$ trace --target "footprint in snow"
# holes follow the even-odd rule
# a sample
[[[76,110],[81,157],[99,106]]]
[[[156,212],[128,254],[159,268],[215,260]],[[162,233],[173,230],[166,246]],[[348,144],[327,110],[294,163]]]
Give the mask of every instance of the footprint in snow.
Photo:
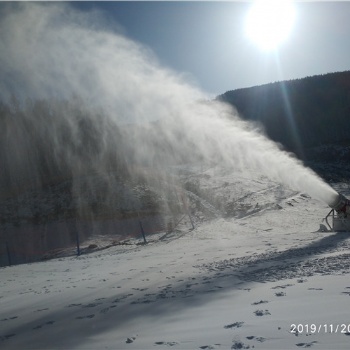
[[[7,334],[9,335],[0,336],[0,341],[4,341],[9,339],[13,337],[14,336],[16,335],[14,334]]]
[[[154,345],[159,345],[174,346],[179,344],[176,342],[167,342],[159,341],[154,343],[156,344]]]
[[[308,290],[323,290],[323,288],[308,288]]]
[[[267,310],[258,310],[254,311],[255,315],[258,316],[262,316],[271,315],[271,313]]]
[[[312,341],[314,342],[306,343],[297,343],[296,346],[304,348],[308,348],[312,346],[318,342],[316,341]]]
[[[80,303],[78,304],[71,304],[67,306],[69,307],[75,307],[83,305]]]
[[[49,321],[45,323],[37,326],[33,328],[35,330],[40,329],[46,325],[51,325],[55,323],[55,321]]]
[[[133,337],[129,337],[126,339],[126,343],[129,344],[133,343],[136,339],[136,336],[131,336]]]
[[[49,308],[42,308],[44,309],[40,309],[36,310],[36,312],[40,312],[49,310]]]
[[[245,337],[249,340],[251,340],[255,339],[257,341],[262,343],[262,342],[266,341],[266,338],[260,337],[250,336]]]
[[[112,305],[109,307],[107,307],[100,310],[100,313],[106,314],[109,310],[116,307],[116,305]]]
[[[139,299],[135,301],[133,301],[130,303],[131,305],[142,304],[148,304],[156,301],[148,299]]]
[[[250,349],[250,346],[243,343],[244,342],[239,341],[235,341],[231,347],[231,349]]]
[[[90,319],[94,317],[96,315],[92,314],[91,315],[81,316],[76,317],[76,319],[80,319],[78,320],[85,319]]]
[[[14,317],[6,318],[2,319],[1,322],[12,320],[16,319],[19,317],[17,316],[12,316]]]
[[[293,286],[293,284],[287,284],[283,285],[279,285],[271,288],[272,289],[284,289],[288,287]]]
[[[242,322],[236,322],[232,324],[226,325],[223,327],[226,329],[239,328],[243,326],[244,322],[240,321]]]
[[[269,303],[268,302],[267,300],[259,300],[261,301],[254,302],[250,305],[257,305],[265,303]]]
[[[303,283],[309,281],[306,279],[299,279],[298,278],[297,283]]]
[[[102,304],[103,303],[89,303],[91,304],[84,305],[81,307],[86,308],[92,308]]]

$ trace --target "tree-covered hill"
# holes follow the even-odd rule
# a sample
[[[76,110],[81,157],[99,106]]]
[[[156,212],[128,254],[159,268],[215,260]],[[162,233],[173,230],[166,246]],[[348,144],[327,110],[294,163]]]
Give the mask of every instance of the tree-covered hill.
[[[275,141],[280,143],[288,150],[293,152],[299,157],[305,160],[313,160],[320,157],[314,148],[327,145],[335,145],[350,146],[350,71],[332,73],[287,81],[277,82],[260,86],[229,91],[217,97],[216,99],[230,103],[236,108],[243,119],[250,120],[262,125],[267,135]],[[333,147],[328,153],[323,147],[322,155],[324,161],[334,156]],[[350,152],[345,152],[340,156],[350,159]]]

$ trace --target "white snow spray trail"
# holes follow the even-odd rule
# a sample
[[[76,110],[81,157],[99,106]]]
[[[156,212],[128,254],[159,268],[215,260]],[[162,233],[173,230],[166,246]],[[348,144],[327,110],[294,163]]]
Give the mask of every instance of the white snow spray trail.
[[[130,174],[134,168],[142,165],[152,168],[155,173],[170,165],[199,160],[223,165],[234,170],[258,172],[293,188],[307,193],[327,203],[333,203],[336,192],[311,170],[285,152],[249,124],[241,120],[232,108],[219,102],[211,102],[203,92],[186,81],[182,75],[162,67],[149,49],[117,33],[115,28],[111,29],[105,27],[101,14],[97,12],[82,13],[66,4],[54,4],[22,3],[1,5],[0,32],[0,93],[3,100],[8,101],[15,95],[23,107],[27,100],[73,99],[85,102],[79,113],[79,118],[72,118],[72,108],[66,110],[58,116],[53,112],[45,118],[35,113],[26,116],[26,122],[38,132],[46,136],[52,156],[65,157],[65,166],[75,170],[83,166],[77,155],[67,151],[67,143],[59,135],[63,133],[73,135],[70,140],[75,150],[80,147],[89,149],[94,155],[94,168],[107,171],[111,153],[116,152],[123,158]],[[25,131],[15,133],[9,126],[6,140],[8,149],[13,148],[14,156],[8,158],[8,162],[15,161],[16,167],[8,163],[7,168],[18,173],[18,167],[30,158]],[[86,121],[85,129],[94,137],[93,146],[84,142],[79,133],[79,128],[84,117]],[[95,118],[93,111],[100,111]],[[115,127],[119,134],[112,133]]]

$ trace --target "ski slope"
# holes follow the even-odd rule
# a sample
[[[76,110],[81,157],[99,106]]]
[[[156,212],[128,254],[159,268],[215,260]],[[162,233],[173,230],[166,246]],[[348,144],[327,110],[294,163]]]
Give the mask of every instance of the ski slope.
[[[319,232],[320,223],[329,210],[327,205],[311,198],[306,194],[298,193],[267,181],[213,174],[197,176],[202,188],[209,187],[215,190],[222,200],[236,197],[246,204],[246,215],[218,217],[204,220],[198,203],[194,231],[184,225],[172,234],[159,234],[148,237],[148,245],[139,244],[141,240],[131,240],[129,245],[120,245],[76,257],[67,257],[36,263],[0,268],[0,345],[2,349],[257,349],[292,349],[303,348],[326,349],[348,349],[350,338],[350,268],[350,233]],[[348,187],[339,185],[338,189],[344,191]],[[246,189],[242,193],[241,179]]]

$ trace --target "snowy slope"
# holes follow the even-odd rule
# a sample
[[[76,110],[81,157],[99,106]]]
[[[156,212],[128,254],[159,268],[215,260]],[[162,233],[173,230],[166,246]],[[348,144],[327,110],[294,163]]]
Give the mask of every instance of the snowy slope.
[[[239,178],[221,174],[214,179],[214,175],[200,173],[200,189],[207,187],[207,197],[197,195],[197,210],[192,200],[190,209],[194,212],[196,227],[193,231],[185,224],[172,234],[160,234],[150,237],[147,245],[122,245],[78,257],[68,257],[37,263],[0,268],[0,304],[0,344],[2,349],[262,349],[293,349],[311,347],[317,349],[348,349],[350,338],[349,296],[350,292],[350,235],[346,233],[319,232],[319,225],[329,209],[326,205],[309,197],[262,179]],[[213,187],[219,199],[239,198],[239,204],[247,209],[244,215],[234,213],[223,215],[209,194]],[[205,205],[213,207],[219,213],[210,220],[201,219]],[[242,194],[242,187],[236,184],[241,180],[245,184],[246,192]],[[344,191],[348,186],[343,184],[338,187]]]

